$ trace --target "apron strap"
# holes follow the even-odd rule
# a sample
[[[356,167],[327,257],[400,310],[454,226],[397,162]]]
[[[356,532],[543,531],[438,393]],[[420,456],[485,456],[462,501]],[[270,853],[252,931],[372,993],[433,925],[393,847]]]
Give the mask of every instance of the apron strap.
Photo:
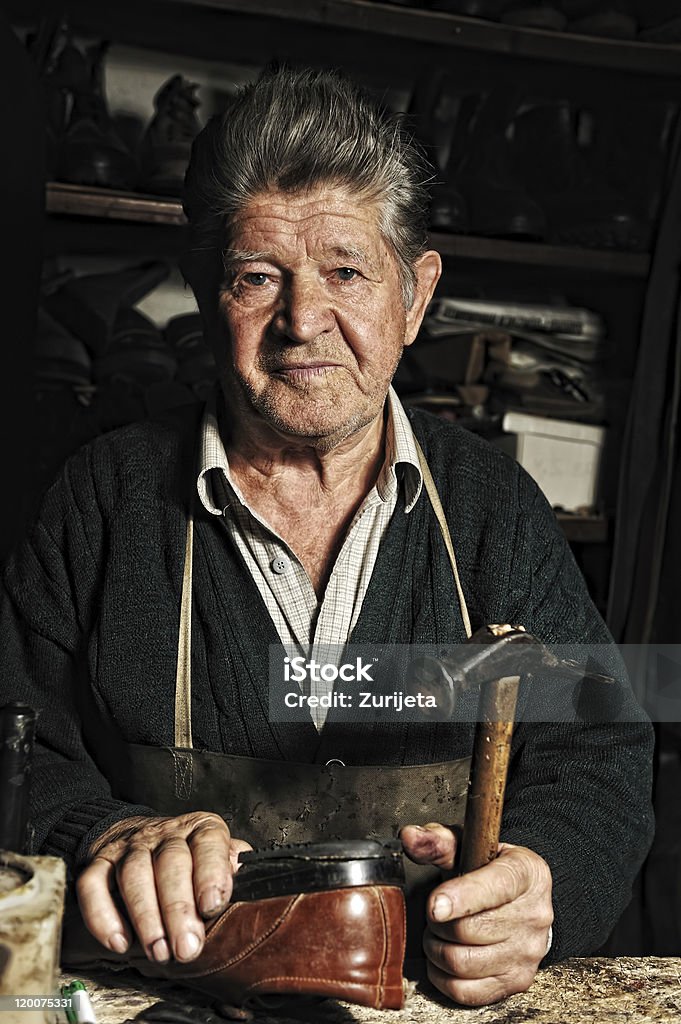
[[[190,506],[187,522],[185,553],[180,615],[175,696],[175,748],[189,750],[193,748],[191,725],[191,630],[192,596],[193,526],[193,514]],[[414,436],[415,444],[424,480],[424,485],[437,519],[453,572],[461,613],[467,637],[472,635],[470,619],[459,575],[453,544],[443,508],[425,456],[418,442]]]
[[[470,619],[460,579],[453,545],[445,515],[436,486],[423,451],[415,436],[414,438],[415,444],[426,490],[440,527],[441,532],[450,562],[455,582],[462,617],[467,637],[470,638],[472,634]]]
[[[184,566],[181,601],[175,695],[175,726],[174,747],[182,749],[189,749],[193,748],[191,725],[191,637],[192,591],[193,537],[193,514],[190,506],[187,523]]]

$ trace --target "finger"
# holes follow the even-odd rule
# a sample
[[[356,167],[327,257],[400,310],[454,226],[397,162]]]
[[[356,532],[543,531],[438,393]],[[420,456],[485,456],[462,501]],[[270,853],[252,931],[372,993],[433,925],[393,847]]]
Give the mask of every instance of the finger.
[[[243,840],[238,840],[232,839],[230,846],[230,860],[233,874],[237,872],[240,869],[241,865],[239,858],[240,853],[253,850],[251,844]]]
[[[475,980],[500,975],[511,967],[512,952],[507,942],[485,945],[469,945],[443,940],[433,933],[430,929],[426,929],[423,941],[423,949],[429,962],[444,972],[461,979]]]
[[[456,837],[452,830],[438,823],[429,823],[424,826],[410,825],[405,826],[400,830],[399,837],[402,842],[406,855],[414,862],[420,864],[432,864],[446,870],[451,870],[454,865],[457,844]]]
[[[204,819],[193,828],[187,840],[193,861],[193,887],[195,903],[204,918],[213,917],[222,912],[231,897],[232,887],[231,879],[235,869],[231,847],[239,841],[231,840],[229,829],[224,821],[215,815]]]
[[[445,940],[465,945],[480,946],[502,942],[514,937],[525,923],[522,904],[515,902],[492,910],[442,923],[431,922],[429,926],[434,934]]]
[[[176,833],[167,837],[158,843],[152,854],[157,895],[168,944],[175,959],[181,962],[191,961],[199,954],[205,939],[204,927],[197,909],[194,892],[194,858],[187,839]]]
[[[157,895],[155,875],[151,851],[147,847],[140,844],[132,844],[116,865],[116,878],[119,892],[125,904],[131,924],[135,931],[148,959],[161,963],[167,962],[171,956],[171,950],[167,938]]]
[[[76,892],[82,918],[89,931],[101,944],[116,953],[125,953],[131,944],[132,936],[126,920],[119,910],[113,897],[112,892],[115,887],[115,866],[103,857],[96,857],[93,861],[80,875],[76,883]]]
[[[505,976],[471,980],[455,978],[433,965],[429,963],[427,970],[429,980],[441,992],[457,1003],[463,1006],[481,1006],[496,1003],[515,993],[526,991],[531,986],[535,974],[530,971],[519,971]]]
[[[508,846],[503,848],[499,856],[488,864],[465,875],[447,880],[433,890],[428,901],[428,918],[434,930],[446,939],[450,932],[438,930],[437,926],[463,917],[467,917],[511,903],[527,892],[533,880],[531,865],[521,849]]]

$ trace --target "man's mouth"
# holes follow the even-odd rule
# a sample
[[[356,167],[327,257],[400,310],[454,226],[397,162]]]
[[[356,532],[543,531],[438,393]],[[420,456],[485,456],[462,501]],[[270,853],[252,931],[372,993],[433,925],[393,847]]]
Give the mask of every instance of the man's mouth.
[[[331,372],[340,368],[340,364],[329,362],[316,362],[298,363],[293,363],[275,367],[271,370],[274,374],[294,383],[306,383],[321,379]]]

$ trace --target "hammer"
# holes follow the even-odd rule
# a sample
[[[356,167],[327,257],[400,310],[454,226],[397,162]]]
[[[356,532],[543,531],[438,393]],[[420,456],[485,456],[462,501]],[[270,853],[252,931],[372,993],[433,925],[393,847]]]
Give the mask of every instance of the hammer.
[[[484,866],[497,856],[504,799],[519,686],[521,675],[541,671],[595,682],[614,683],[613,677],[587,672],[577,662],[558,658],[549,648],[519,625],[500,624],[484,626],[474,632],[467,642],[451,651],[439,652],[439,657],[425,656],[412,660],[407,671],[406,688],[413,693],[431,694],[436,697],[439,719],[444,708],[446,718],[453,713],[458,692],[480,685],[480,692],[458,871],[463,874]]]

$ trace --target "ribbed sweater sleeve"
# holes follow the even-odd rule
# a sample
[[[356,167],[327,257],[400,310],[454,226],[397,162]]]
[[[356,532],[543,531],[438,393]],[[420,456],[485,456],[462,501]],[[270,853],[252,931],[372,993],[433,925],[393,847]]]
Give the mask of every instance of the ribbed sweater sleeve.
[[[591,644],[605,672],[619,680],[608,705],[601,705],[591,721],[561,723],[558,705],[550,696],[551,682],[536,680],[526,697],[533,708],[532,719],[540,717],[538,708],[547,707],[546,721],[524,721],[516,728],[501,839],[529,847],[545,859],[553,872],[554,939],[547,962],[592,952],[604,942],[631,897],[632,882],[652,842],[654,823],[651,802],[653,729],[636,704],[613,640],[589,597],[585,583],[551,508],[532,480],[520,472],[518,479],[520,512],[514,546],[513,578],[522,583],[519,592],[525,594],[516,611],[517,621],[525,624],[548,644]]]
[[[83,856],[88,842],[114,822],[134,814],[155,813],[150,809],[113,799],[108,783],[98,771],[85,746],[81,726],[81,687],[88,685],[85,653],[89,629],[97,608],[104,537],[102,526],[103,508],[92,472],[90,451],[84,450],[67,463],[60,477],[47,494],[41,511],[26,540],[6,564],[0,601],[0,643],[3,661],[0,702],[17,701],[30,705],[37,713],[36,745],[31,783],[31,850],[63,857],[71,868]],[[108,472],[110,488],[115,490],[112,470]]]
[[[549,864],[553,882],[554,936],[546,964],[571,956],[590,955],[606,940],[631,896],[633,882],[652,842],[654,827],[652,800],[653,729],[634,697],[618,650],[593,602],[555,513],[533,479],[518,463],[482,439],[418,411],[411,418],[424,443],[453,534],[464,589],[475,628],[494,622],[521,625],[547,645],[560,645],[562,655],[580,657],[588,644],[603,673],[615,677],[611,707],[604,703],[590,716],[576,715],[571,688],[558,693],[547,678],[523,681],[513,741],[501,832],[502,841],[530,848]]]

